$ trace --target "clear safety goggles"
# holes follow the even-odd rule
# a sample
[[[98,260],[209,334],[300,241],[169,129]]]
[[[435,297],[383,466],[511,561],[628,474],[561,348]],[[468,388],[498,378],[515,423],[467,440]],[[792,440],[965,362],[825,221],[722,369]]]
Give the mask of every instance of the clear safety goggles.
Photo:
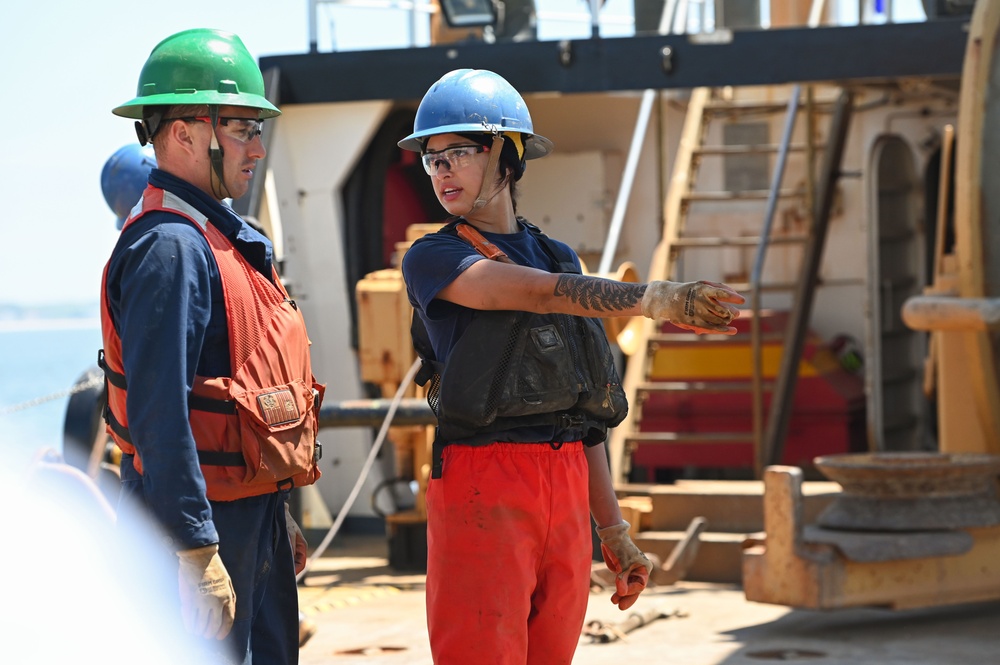
[[[433,152],[425,152],[421,157],[424,168],[428,175],[435,176],[442,167],[452,172],[462,169],[470,164],[474,156],[480,153],[490,151],[487,147],[477,144],[451,147],[441,151]]]
[[[222,128],[222,133],[242,143],[249,143],[262,133],[263,120],[249,118],[229,117],[218,117],[218,127]],[[211,118],[207,116],[189,116],[169,119],[174,120],[181,120],[186,122],[199,121],[211,124]]]

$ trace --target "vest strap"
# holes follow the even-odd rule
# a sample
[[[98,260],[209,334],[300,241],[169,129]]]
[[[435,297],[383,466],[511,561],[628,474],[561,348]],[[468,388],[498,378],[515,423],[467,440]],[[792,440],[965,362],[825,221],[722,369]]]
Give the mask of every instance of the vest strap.
[[[132,440],[130,436],[129,430],[120,423],[112,412],[108,403],[105,403],[104,410],[104,419],[110,429],[120,438],[129,444],[133,444]]]
[[[242,453],[236,452],[209,451],[204,450],[197,450],[200,465],[213,466],[229,466],[240,467],[247,466]]]
[[[103,371],[108,382],[122,390],[127,390],[127,383],[125,375],[110,368],[105,359],[104,350],[100,349],[98,352],[98,359],[97,364]]]
[[[236,400],[223,400],[215,399],[193,394],[190,394],[188,400],[189,408],[196,410],[227,415],[231,415],[237,412]]]
[[[443,455],[444,443],[441,439],[439,433],[436,431],[434,440],[432,446],[432,468],[431,479],[439,479],[442,477]]]

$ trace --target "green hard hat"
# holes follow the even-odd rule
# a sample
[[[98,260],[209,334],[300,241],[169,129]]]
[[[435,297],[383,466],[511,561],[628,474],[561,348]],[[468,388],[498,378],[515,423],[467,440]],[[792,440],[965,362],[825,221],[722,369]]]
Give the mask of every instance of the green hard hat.
[[[224,105],[249,107],[259,109],[261,119],[278,116],[281,112],[265,98],[263,78],[257,64],[237,35],[214,29],[191,29],[167,37],[153,49],[141,72],[136,97],[112,110],[115,115],[142,120],[144,106],[165,105]]]

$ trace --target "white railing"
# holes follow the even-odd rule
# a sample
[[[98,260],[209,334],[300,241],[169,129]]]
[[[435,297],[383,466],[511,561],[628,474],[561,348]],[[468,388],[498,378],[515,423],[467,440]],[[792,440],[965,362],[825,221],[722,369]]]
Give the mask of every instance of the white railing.
[[[353,50],[376,48],[406,48],[430,45],[430,17],[438,11],[438,6],[430,0],[308,0],[309,42],[311,51]],[[599,0],[535,0],[538,40],[582,39],[595,35],[606,37],[621,37],[635,34],[634,0],[606,0],[601,7]],[[921,0],[818,0],[811,5],[809,25],[850,25],[921,21],[925,18]],[[668,33],[693,33],[714,32],[716,25],[716,6],[722,0],[679,0],[674,11],[675,21]],[[760,26],[770,28],[771,4],[787,0],[760,0]]]
[[[309,42],[311,51],[339,50],[337,22],[351,23],[352,27],[345,29],[344,34],[356,40],[368,40],[362,47],[349,44],[346,48],[404,48],[430,45],[429,23],[431,15],[438,12],[438,6],[429,0],[309,0]],[[586,2],[582,0],[536,0],[536,16],[539,40],[555,40],[567,38],[584,38],[589,35],[595,22]],[[634,18],[631,0],[610,0],[600,9],[598,25],[601,36],[628,36],[634,34]],[[326,28],[325,48],[320,48],[321,28]],[[394,26],[384,18],[388,15],[399,19]],[[364,20],[364,14],[380,12],[378,16]],[[697,3],[702,3],[710,0],[690,0]],[[372,29],[373,24],[379,26],[378,32]]]

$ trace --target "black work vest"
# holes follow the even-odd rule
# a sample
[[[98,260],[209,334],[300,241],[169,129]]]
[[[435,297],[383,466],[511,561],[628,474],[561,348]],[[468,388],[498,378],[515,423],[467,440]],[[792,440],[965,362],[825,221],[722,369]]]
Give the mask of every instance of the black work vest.
[[[614,427],[626,417],[628,407],[604,328],[599,319],[561,314],[536,314],[519,311],[479,311],[474,312],[471,322],[453,348],[446,364],[437,360],[421,317],[415,314],[411,328],[412,344],[423,362],[416,383],[428,386],[428,402],[438,418],[437,440],[443,443],[524,427],[552,424],[582,429],[584,444],[593,445],[605,441],[608,427]],[[521,220],[558,266],[556,272],[580,274],[573,259],[536,227]],[[458,219],[437,232],[456,235],[455,226],[463,221]]]

